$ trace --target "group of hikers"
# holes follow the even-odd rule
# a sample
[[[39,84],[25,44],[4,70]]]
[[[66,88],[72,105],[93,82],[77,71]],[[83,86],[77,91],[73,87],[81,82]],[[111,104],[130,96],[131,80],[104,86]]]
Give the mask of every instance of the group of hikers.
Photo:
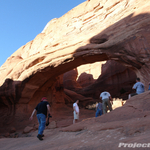
[[[105,91],[100,94],[100,99],[102,102],[103,103],[99,102],[97,103],[96,106],[96,110],[95,117],[101,116],[103,114],[107,113],[108,108],[111,112],[112,110],[112,108],[113,100],[109,92]],[[74,112],[73,110],[74,117],[73,124],[77,122],[79,119],[79,105],[78,107],[79,100],[78,100],[73,104],[73,108]]]
[[[43,140],[44,135],[43,132],[45,128],[46,124],[47,113],[48,111],[48,118],[53,116],[50,115],[50,106],[49,102],[48,102],[46,97],[43,97],[41,100],[41,101],[35,108],[32,113],[30,117],[30,120],[34,119],[33,118],[34,113],[37,112],[37,117],[39,124],[38,133],[37,137],[39,140]],[[96,105],[96,110],[95,117],[101,116],[102,114],[106,114],[108,109],[111,111],[112,111],[112,108],[113,100],[109,92],[105,91],[101,93],[99,97],[101,102],[103,103],[99,102]],[[143,93],[145,91],[144,84],[140,82],[140,78],[138,78],[137,77],[136,82],[133,86],[132,89],[134,89],[137,91],[134,93],[129,94],[128,98],[132,98],[130,97]],[[79,119],[79,105],[78,107],[79,100],[78,100],[74,103],[73,104],[73,114],[74,118],[73,120],[73,124],[77,122]],[[150,83],[149,85],[149,91],[150,89]]]
[[[102,103],[99,102],[96,106],[96,112],[95,117],[98,117],[99,115],[101,116],[103,114],[107,113],[107,105],[110,111],[112,111],[112,105],[110,104],[113,104],[113,101],[111,96],[109,92],[102,92],[100,96],[100,98],[102,101]],[[128,95],[128,99],[129,99],[134,96],[142,93],[145,92],[145,88],[143,83],[141,81],[140,83],[140,78],[136,78],[136,82],[133,86],[132,89],[136,90],[136,92],[134,93],[132,93]],[[149,89],[147,90],[150,90],[150,82],[149,85]]]

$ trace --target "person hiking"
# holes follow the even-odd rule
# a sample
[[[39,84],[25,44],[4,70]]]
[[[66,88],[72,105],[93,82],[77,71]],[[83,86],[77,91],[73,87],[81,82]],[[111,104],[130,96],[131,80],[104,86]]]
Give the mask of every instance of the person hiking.
[[[79,119],[79,105],[78,107],[79,100],[77,100],[73,105],[73,111],[74,109],[73,113],[74,115],[73,124],[77,122]]]
[[[39,140],[43,140],[42,136],[43,137],[44,135],[43,134],[46,124],[47,110],[48,112],[48,116],[51,117],[50,112],[50,106],[48,102],[46,97],[44,97],[40,100],[42,101],[36,106],[31,115],[29,119],[32,120],[33,118],[34,113],[37,111],[37,117],[39,124],[38,133],[37,137]]]
[[[110,102],[110,100],[113,101],[111,96],[109,92],[105,91],[101,93],[100,96],[101,101],[102,100],[103,114],[107,113],[107,105],[109,109],[111,112],[112,110],[112,106]]]
[[[136,93],[133,93],[129,94],[128,99],[132,98],[131,97],[142,93],[145,92],[145,88],[143,83],[141,81],[140,83],[140,78],[138,78],[137,77],[136,82],[133,86],[133,87],[131,88],[136,90]]]
[[[96,104],[96,110],[95,117],[98,117],[100,114],[100,117],[103,113],[103,110],[102,103],[100,102]]]

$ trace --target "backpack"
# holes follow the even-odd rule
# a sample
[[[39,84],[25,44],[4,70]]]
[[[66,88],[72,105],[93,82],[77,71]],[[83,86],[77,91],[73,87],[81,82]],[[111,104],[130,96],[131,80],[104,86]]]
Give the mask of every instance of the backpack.
[[[98,105],[97,109],[102,110],[102,104],[100,103],[98,103]]]

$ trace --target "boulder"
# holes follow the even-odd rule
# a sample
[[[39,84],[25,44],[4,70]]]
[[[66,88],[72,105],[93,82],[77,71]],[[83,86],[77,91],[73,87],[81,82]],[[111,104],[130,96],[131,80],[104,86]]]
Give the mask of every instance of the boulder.
[[[49,129],[53,129],[57,127],[56,122],[57,121],[54,121],[50,122],[50,123],[48,127]]]
[[[28,126],[24,128],[23,133],[28,133],[32,131],[33,129],[34,131],[34,128],[29,126]]]
[[[9,133],[13,133],[16,132],[16,128],[12,127],[11,128],[9,132]]]

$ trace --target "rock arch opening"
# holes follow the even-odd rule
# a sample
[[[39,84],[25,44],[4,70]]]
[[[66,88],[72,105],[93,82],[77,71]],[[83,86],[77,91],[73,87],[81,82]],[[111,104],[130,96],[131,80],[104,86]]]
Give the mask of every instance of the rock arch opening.
[[[100,62],[95,63],[94,62],[93,69],[91,64],[89,64],[81,66],[82,70],[82,72],[81,73],[80,67],[67,72],[63,75],[63,83],[65,91],[65,94],[73,99],[74,102],[77,99],[86,99],[86,103],[85,101],[84,106],[85,107],[90,104],[92,105],[94,103],[99,101],[99,96],[101,92],[106,91],[104,90],[109,91],[114,99],[119,99],[126,100],[128,96],[129,93],[131,92],[132,86],[135,82],[136,76],[135,72],[128,68],[122,65],[117,62],[112,60],[108,60],[107,62],[104,62],[104,64],[100,64]],[[95,73],[94,69],[95,69],[97,74],[99,73],[97,80],[93,78],[92,70],[92,68]],[[99,72],[95,65],[99,65],[100,69],[99,68]],[[92,72],[88,75],[85,71],[85,70],[89,70],[87,72]],[[73,91],[73,96],[71,96],[71,91]],[[75,94],[76,92],[76,96],[75,98]]]

